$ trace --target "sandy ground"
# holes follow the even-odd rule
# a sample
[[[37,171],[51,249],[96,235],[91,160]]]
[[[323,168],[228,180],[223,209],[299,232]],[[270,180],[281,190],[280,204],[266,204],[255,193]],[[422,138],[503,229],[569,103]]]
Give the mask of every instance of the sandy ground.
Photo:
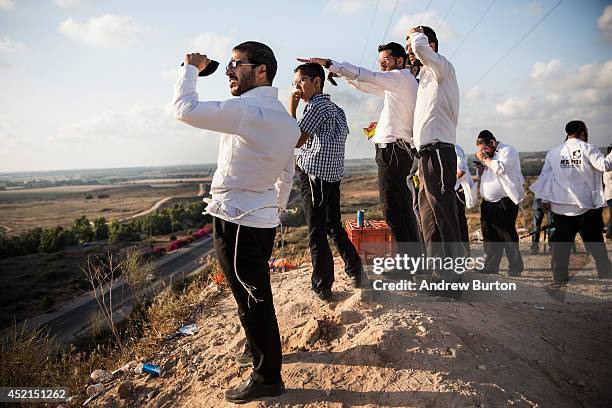
[[[485,276],[474,273],[466,273],[465,280],[516,282],[517,292],[466,293],[458,302],[412,292],[382,292],[369,289],[352,290],[343,272],[337,272],[333,304],[323,304],[309,293],[309,268],[272,274],[272,283],[283,346],[283,376],[287,391],[284,395],[246,404],[250,407],[413,407],[611,407],[612,280],[598,280],[595,276],[593,262],[582,253],[573,258],[572,279],[566,289],[556,290],[550,286],[549,255],[525,256],[526,270],[523,278],[510,278],[503,276]],[[248,369],[240,368],[234,361],[244,342],[233,297],[224,291],[212,307],[204,309],[196,320],[202,329],[196,336],[168,341],[160,351],[147,359],[167,367],[166,374],[161,378],[124,374],[137,385],[131,401],[120,401],[121,406],[174,407],[215,407],[232,406],[223,401],[223,389],[238,384],[248,376]],[[97,406],[119,400],[115,388],[95,402]],[[341,261],[337,261],[337,271],[342,271]]]

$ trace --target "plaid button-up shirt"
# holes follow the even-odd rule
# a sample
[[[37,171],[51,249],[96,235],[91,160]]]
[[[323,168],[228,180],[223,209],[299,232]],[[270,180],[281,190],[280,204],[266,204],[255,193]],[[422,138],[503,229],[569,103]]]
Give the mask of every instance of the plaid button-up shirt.
[[[298,124],[302,132],[311,136],[300,149],[296,159],[296,164],[307,174],[329,182],[339,181],[344,175],[345,142],[349,131],[344,111],[331,101],[329,94],[317,94],[311,98],[305,107],[303,115]]]

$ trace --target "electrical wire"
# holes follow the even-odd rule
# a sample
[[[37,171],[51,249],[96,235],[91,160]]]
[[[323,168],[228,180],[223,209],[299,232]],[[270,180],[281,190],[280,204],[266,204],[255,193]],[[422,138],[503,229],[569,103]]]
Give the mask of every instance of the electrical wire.
[[[547,18],[556,8],[562,4],[564,0],[560,0],[537,22],[516,42],[511,46],[509,50],[505,53],[488,69],[484,73],[474,84],[463,93],[463,97],[465,97],[467,93],[477,86],[489,73],[515,49]]]
[[[480,23],[492,7],[496,2],[498,0],[493,0],[484,11],[480,16],[475,23],[470,29],[467,34],[461,41],[455,49],[451,54],[451,57],[454,56],[461,47],[465,42],[471,35],[475,29]]]

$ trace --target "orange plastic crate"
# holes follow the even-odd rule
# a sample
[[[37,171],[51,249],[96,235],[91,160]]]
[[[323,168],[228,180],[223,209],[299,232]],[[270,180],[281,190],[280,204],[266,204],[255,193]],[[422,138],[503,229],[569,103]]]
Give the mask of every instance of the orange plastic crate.
[[[366,220],[363,228],[358,228],[356,220],[351,219],[346,221],[346,230],[349,238],[355,247],[358,253],[363,257],[367,264],[371,263],[372,258],[377,257],[391,256],[393,252],[392,238],[390,230],[385,221],[379,220]]]

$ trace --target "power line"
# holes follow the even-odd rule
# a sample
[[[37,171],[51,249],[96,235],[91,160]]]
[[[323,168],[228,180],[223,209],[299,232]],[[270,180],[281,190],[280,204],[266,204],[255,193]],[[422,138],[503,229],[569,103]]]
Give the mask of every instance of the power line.
[[[396,0],[395,4],[387,25],[382,39],[381,43],[383,43],[388,33],[390,26],[395,15],[399,4],[399,0]],[[360,137],[351,152],[351,155],[354,154],[357,149],[360,145],[364,137]],[[361,109],[363,105],[360,105],[358,111],[357,109],[356,113],[361,113]],[[380,102],[379,101],[379,105],[376,109],[377,111],[380,105]],[[431,3],[432,0],[430,0],[430,5]],[[373,63],[371,67],[374,65]]]
[[[393,11],[392,12],[391,17],[390,17],[386,28],[381,42],[385,42],[384,41],[387,35],[394,16],[397,10],[399,4],[399,0],[396,0]],[[431,4],[431,0],[430,0],[430,2]]]
[[[492,7],[496,2],[498,0],[493,0],[480,16],[473,26],[470,29],[467,34],[461,41],[455,49],[451,54],[451,57],[455,55],[456,53],[470,36],[486,15]]]
[[[509,50],[500,57],[474,84],[464,92],[463,97],[471,90],[477,86],[497,65],[503,60],[515,49],[522,43],[526,37],[530,34],[565,0],[559,0],[534,26],[529,30],[515,43],[511,46]]]
[[[379,6],[380,2],[380,0],[378,0],[372,17],[368,32],[366,39],[359,62],[359,65],[361,65],[363,61],[367,47],[373,27]]]
[[[362,54],[359,61],[359,65],[360,67],[363,61],[371,33],[375,20],[379,6],[380,2],[380,0],[378,0],[376,4],[374,12],[371,19],[370,25],[366,39],[362,50]],[[346,107],[346,111],[353,108],[353,99],[352,99],[348,101],[348,106]]]
[[[422,14],[418,25],[421,26],[423,20],[431,5],[433,0],[429,0],[429,1],[425,9]]]
[[[445,14],[443,18],[444,22],[448,16],[456,3],[457,0],[454,0],[449,8]]]

